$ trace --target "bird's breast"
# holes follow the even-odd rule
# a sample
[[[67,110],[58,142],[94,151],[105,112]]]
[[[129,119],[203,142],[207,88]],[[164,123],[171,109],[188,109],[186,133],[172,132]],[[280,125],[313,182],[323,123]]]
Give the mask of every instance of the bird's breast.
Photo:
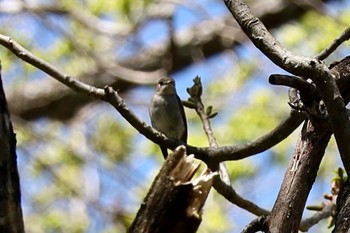
[[[150,113],[152,121],[152,126],[156,129],[164,134],[169,138],[174,138],[180,141],[186,129],[181,113],[180,107],[176,95],[172,96],[167,96],[155,95],[153,98],[153,103],[150,109]]]

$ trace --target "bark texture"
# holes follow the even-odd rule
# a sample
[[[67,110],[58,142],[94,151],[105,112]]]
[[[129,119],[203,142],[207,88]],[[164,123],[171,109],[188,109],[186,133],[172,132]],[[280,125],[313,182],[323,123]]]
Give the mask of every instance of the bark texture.
[[[162,168],[151,186],[150,190],[141,206],[133,223],[128,231],[130,233],[192,233],[196,232],[201,222],[201,218],[202,208],[209,192],[214,174],[204,174],[194,182],[189,182],[197,170],[199,164],[194,164],[191,157],[187,157],[185,151],[185,147],[179,146],[173,153],[169,155]]]
[[[348,179],[347,181],[344,185],[338,197],[337,202],[337,211],[335,219],[335,226],[332,232],[335,233],[345,233],[349,232],[350,222],[350,183]]]
[[[268,232],[277,233],[290,232],[298,232],[299,227],[302,215],[308,195],[315,180],[320,163],[331,135],[331,128],[329,124],[322,120],[307,120],[304,125],[296,146],[293,157],[289,165],[286,173],[277,199],[267,222],[268,228]]]
[[[317,117],[309,115],[310,119],[305,122],[300,136],[298,140],[294,154],[284,178],[279,194],[267,223],[269,232],[298,232],[299,227],[306,201],[312,186],[316,178],[318,169],[323,156],[324,152],[334,128],[329,122],[321,117]],[[342,60],[331,65],[330,69],[338,86],[345,103],[348,103],[350,99],[349,89],[350,75],[350,58],[348,56]],[[349,205],[347,188],[345,188],[340,202],[338,199],[338,214],[335,229],[348,229],[349,225],[345,217],[349,215]],[[318,93],[310,95],[311,92],[304,93],[301,90],[299,95],[304,96],[303,103],[307,102],[315,106],[315,103],[319,102],[321,98]],[[316,110],[321,111],[325,118],[330,118],[327,112],[320,110],[322,105],[317,104]],[[349,157],[343,157],[343,164],[349,163]],[[342,231],[335,231],[336,232],[344,232]]]
[[[24,232],[23,216],[22,216],[20,188],[19,177],[17,168],[16,141],[12,126],[2,83],[1,74],[0,75],[0,232],[7,233],[20,233]],[[1,71],[1,64],[0,69]]]

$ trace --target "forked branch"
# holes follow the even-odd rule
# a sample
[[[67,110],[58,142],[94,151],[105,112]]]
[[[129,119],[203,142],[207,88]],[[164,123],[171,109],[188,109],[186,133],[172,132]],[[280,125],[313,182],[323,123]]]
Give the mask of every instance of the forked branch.
[[[169,148],[174,149],[178,146],[177,142],[167,138],[162,134],[151,127],[141,120],[130,110],[116,91],[109,87],[103,89],[92,86],[82,82],[69,75],[64,74],[52,65],[40,58],[34,55],[11,38],[0,34],[0,44],[8,49],[14,54],[21,59],[46,73],[73,90],[79,93],[98,99],[105,101],[113,105],[122,116],[137,130],[146,137],[155,143],[163,145]],[[300,125],[304,118],[303,115],[292,110],[291,114],[274,129],[270,132],[254,141],[243,145],[235,146],[227,146],[216,148],[205,147],[201,148],[188,145],[186,147],[189,153],[196,154],[197,158],[202,160],[209,164],[213,163],[217,163],[228,160],[239,160],[256,154],[264,151],[277,144],[288,136]]]

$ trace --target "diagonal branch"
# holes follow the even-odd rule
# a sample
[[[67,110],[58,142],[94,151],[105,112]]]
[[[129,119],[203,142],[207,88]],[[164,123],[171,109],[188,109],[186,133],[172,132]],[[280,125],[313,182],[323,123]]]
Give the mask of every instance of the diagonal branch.
[[[254,214],[259,215],[266,215],[270,212],[245,199],[236,193],[235,189],[232,187],[230,177],[225,165],[222,161],[219,165],[220,178],[215,176],[213,186],[219,194],[220,194],[229,201],[234,204]],[[201,98],[202,92],[202,84],[200,78],[196,77],[194,80],[194,85],[190,88],[186,89],[190,95],[189,101],[187,102],[190,107],[195,109],[203,124],[203,128],[207,136],[209,143],[210,147],[214,148],[218,148],[219,146],[215,138],[214,133],[211,126],[210,118],[216,116],[217,112],[212,112],[212,107],[210,106],[205,109],[204,105]]]
[[[8,49],[19,58],[43,71],[49,75],[70,88],[75,91],[98,99],[103,99],[104,95],[104,90],[89,85],[79,81],[68,75],[64,74],[47,62],[40,58],[35,56],[11,38],[0,34],[0,44]]]
[[[272,130],[268,133],[249,143],[243,144],[236,146],[224,146],[217,149],[214,148],[212,152],[208,153],[209,159],[218,162],[230,160],[239,160],[262,152],[274,146],[286,138],[305,120],[305,115],[295,110],[291,110],[290,115]]]
[[[347,116],[344,102],[336,83],[334,77],[326,65],[319,60],[307,57],[296,55],[282,46],[268,31],[259,19],[253,15],[245,1],[241,0],[224,0],[226,5],[247,36],[251,39],[255,46],[277,65],[287,71],[297,76],[306,77],[310,78],[315,84],[325,104],[329,114],[332,125],[333,131],[345,170],[350,174],[350,146],[347,145],[350,140],[350,122]]]
[[[350,39],[350,27],[349,27],[337,38],[325,49],[322,52],[315,56],[315,58],[319,60],[323,60],[328,57],[331,53],[335,51],[341,44],[345,42],[345,41]]]
[[[122,116],[137,130],[146,137],[155,143],[166,146],[171,149],[175,149],[178,145],[175,141],[168,139],[163,135],[141,120],[131,111],[130,111],[117,92],[110,88],[104,90],[81,82],[69,75],[64,74],[47,62],[35,56],[11,38],[0,34],[0,44],[9,49],[14,54],[21,59],[46,73],[78,93],[108,102],[113,105]],[[215,148],[206,147],[200,148],[188,145],[186,146],[189,153],[193,153],[200,159],[209,164],[217,164],[223,161],[230,160],[238,160],[257,154],[266,150],[277,144],[291,134],[301,123],[304,119],[304,115],[292,110],[289,116],[270,132],[254,141],[246,144],[235,146],[227,146]]]
[[[269,215],[270,211],[260,207],[254,203],[246,199],[245,199],[236,192],[234,188],[226,184],[219,179],[219,177],[215,177],[214,180],[213,186],[217,191],[219,193],[230,202],[236,205],[241,208],[246,210],[251,213],[258,216]]]
[[[329,201],[322,209],[322,210],[316,213],[310,217],[305,219],[301,221],[299,228],[300,231],[306,232],[313,226],[323,219],[330,217],[332,215],[336,208],[336,206],[334,203],[330,202]]]
[[[310,117],[310,119],[306,120],[303,126],[302,131],[299,136],[293,155],[293,157],[289,163],[288,168],[286,172],[277,198],[268,220],[269,232],[282,232],[294,233],[298,232],[299,227],[302,215],[308,195],[316,178],[318,169],[322,160],[327,145],[332,133],[330,125],[327,121]]]
[[[14,18],[36,14],[42,16],[53,15],[66,18],[72,22],[80,24],[90,33],[94,34],[97,30],[98,34],[111,41],[111,57],[115,57],[114,49],[125,46],[124,35],[128,34],[137,41],[138,31],[148,24],[154,18],[161,18],[162,22],[169,11],[162,6],[170,2],[157,2],[146,7],[138,19],[136,25],[132,25],[116,22],[103,18],[93,19],[88,22],[81,22],[85,17],[76,16],[75,10],[77,14],[92,15],[84,9],[71,9],[67,6],[63,6],[57,0],[52,4],[43,4],[37,1],[0,1],[0,14],[6,14],[9,22]],[[241,31],[230,15],[225,13],[219,17],[205,17],[198,23],[183,30],[176,30],[175,38],[176,49],[172,55],[173,61],[171,74],[187,67],[195,62],[193,51],[201,51],[206,58],[232,49],[232,47],[244,42],[247,38]],[[56,88],[54,82],[47,82],[48,88],[44,93],[32,91],[32,87],[37,85],[32,80],[25,84],[31,84],[26,91],[27,95],[15,88],[10,88],[7,93],[12,112],[24,119],[33,120],[44,115],[50,118],[61,120],[69,119],[76,113],[78,109],[89,103],[91,99],[80,96],[66,89]],[[296,20],[309,11],[308,3],[304,1],[293,2],[281,0],[275,0],[265,8],[264,2],[254,1],[252,8],[256,14],[269,29],[278,27],[282,24],[292,20]],[[138,51],[129,58],[120,57],[105,62],[120,65],[134,70],[147,71],[160,69],[170,48],[163,43],[153,43],[151,47],[135,45]],[[113,83],[113,87],[118,86],[120,93],[126,91],[135,86],[136,79],[130,79],[126,77],[134,77],[133,73],[120,70],[124,74],[95,67],[91,67],[85,73],[77,74],[78,78],[84,78],[84,82],[94,86],[102,87]],[[193,4],[181,1],[171,1],[170,5],[183,4],[203,16]],[[147,83],[153,83],[157,80],[147,75],[143,80],[142,84]],[[116,39],[105,35],[115,34],[117,28],[122,40]],[[54,28],[46,28],[57,33],[57,24]],[[139,74],[134,74],[138,77],[137,81],[141,80]],[[54,105],[56,111],[50,111]],[[67,102],[66,99],[72,99],[76,100]],[[4,27],[6,27],[6,22],[2,22]],[[19,104],[18,98],[22,100]],[[323,0],[327,2],[331,0]],[[334,0],[340,2],[342,0]],[[16,29],[15,25],[12,29]],[[77,52],[73,49],[73,53]]]

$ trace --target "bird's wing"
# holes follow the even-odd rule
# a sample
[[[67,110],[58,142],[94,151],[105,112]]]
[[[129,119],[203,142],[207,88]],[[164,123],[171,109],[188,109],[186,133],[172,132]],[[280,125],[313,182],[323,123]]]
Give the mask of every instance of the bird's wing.
[[[185,130],[181,138],[181,141],[185,143],[186,145],[187,143],[187,139],[188,135],[187,128],[187,122],[185,113],[183,105],[181,100],[177,94],[178,105],[179,103],[180,108],[180,112],[184,123],[185,129]]]

